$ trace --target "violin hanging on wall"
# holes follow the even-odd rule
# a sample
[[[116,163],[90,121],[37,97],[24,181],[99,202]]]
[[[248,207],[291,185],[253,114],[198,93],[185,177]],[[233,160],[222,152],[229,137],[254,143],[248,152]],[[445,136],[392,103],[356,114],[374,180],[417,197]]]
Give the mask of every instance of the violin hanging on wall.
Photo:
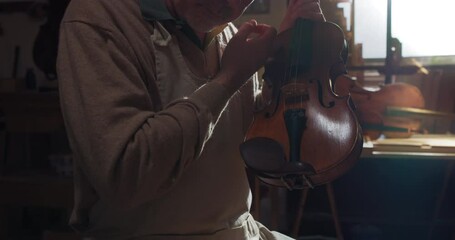
[[[264,79],[271,89],[270,101],[266,104],[263,109],[255,113],[254,120],[246,136],[246,140],[240,147],[241,154],[248,168],[254,172],[262,181],[270,185],[292,189],[300,189],[328,183],[341,175],[351,168],[359,157],[363,144],[362,133],[349,95],[340,96],[332,92],[331,77],[337,77],[343,74],[331,74],[332,67],[342,62],[341,54],[345,43],[343,32],[336,24],[328,22],[316,22],[299,18],[292,29],[279,34],[276,44],[278,49],[274,57],[265,66]]]

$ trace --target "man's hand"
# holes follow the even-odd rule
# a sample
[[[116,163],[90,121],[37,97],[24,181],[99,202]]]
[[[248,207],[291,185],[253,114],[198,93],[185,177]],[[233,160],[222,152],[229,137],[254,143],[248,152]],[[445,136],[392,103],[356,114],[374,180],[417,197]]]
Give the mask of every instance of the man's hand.
[[[286,14],[280,26],[280,33],[290,28],[292,28],[295,22],[298,18],[302,18],[317,21],[325,21],[325,18],[320,7],[320,0],[290,0]]]
[[[276,31],[273,27],[263,24],[258,24],[255,20],[251,20],[241,25],[236,35],[231,39],[224,52],[221,62],[221,68],[217,78],[213,81],[217,81],[226,87],[230,93],[233,93],[241,87],[259,68],[263,66],[265,62],[272,52],[273,43],[276,36]]]

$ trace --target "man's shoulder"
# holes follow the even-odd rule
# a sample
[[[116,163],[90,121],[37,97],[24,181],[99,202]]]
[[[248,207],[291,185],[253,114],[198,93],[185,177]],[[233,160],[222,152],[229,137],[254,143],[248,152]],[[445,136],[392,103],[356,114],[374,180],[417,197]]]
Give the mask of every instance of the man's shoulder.
[[[113,23],[119,19],[124,18],[130,16],[135,16],[140,15],[138,0],[71,0],[69,4],[62,22],[82,22],[90,24],[97,25],[103,27],[103,25],[108,25]]]

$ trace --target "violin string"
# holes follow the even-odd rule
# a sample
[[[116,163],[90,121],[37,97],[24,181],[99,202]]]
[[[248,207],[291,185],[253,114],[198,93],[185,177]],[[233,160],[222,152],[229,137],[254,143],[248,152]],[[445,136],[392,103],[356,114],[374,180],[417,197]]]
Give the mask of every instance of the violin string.
[[[297,86],[296,85],[297,81],[299,57],[300,48],[301,34],[301,28],[299,23],[301,22],[297,21],[295,27],[294,31],[297,33],[293,35],[292,44],[292,62],[291,66],[292,74],[293,94],[295,94],[297,90]]]
[[[291,79],[292,77],[292,73],[293,55],[293,51],[292,53],[293,45],[293,41],[292,37],[294,37],[294,33],[292,31],[291,36],[291,44],[288,51],[289,62],[285,68],[285,76],[283,84],[287,82],[288,82],[288,78]],[[287,110],[287,105],[285,100],[285,105],[284,110]],[[286,94],[283,94],[283,97],[286,98]],[[283,91],[282,88],[281,91]],[[295,31],[294,29],[293,31]],[[280,87],[282,87],[281,85]]]
[[[303,53],[304,50],[302,42],[308,40],[304,38],[305,31],[303,23],[304,19],[299,21],[297,21],[296,25],[293,31],[297,31],[292,34],[290,50],[289,54],[290,62],[287,67],[285,71],[285,79],[292,79],[291,83],[293,84],[292,90],[294,95],[297,94],[298,87],[297,84],[298,80],[297,80],[300,70],[301,64],[305,64],[301,56],[308,53]],[[299,93],[300,107],[303,108],[303,103],[305,96]]]
[[[297,86],[296,85],[297,81],[299,57],[300,49],[301,34],[301,30],[300,21],[298,21],[297,20],[296,25],[297,30],[296,39],[294,39],[294,56],[293,61],[294,59],[293,70],[293,94],[295,95],[297,90]]]
[[[301,43],[307,39],[304,39],[304,31],[305,31],[303,23],[304,20],[300,20],[301,23],[298,29],[299,33],[299,42],[298,46],[299,46],[298,50],[297,61],[298,61],[296,69],[296,76],[295,85],[297,89],[297,75],[299,71],[299,69],[298,69],[301,65],[302,64],[302,60],[301,58],[302,54],[306,54],[301,52],[304,50]],[[303,102],[304,98],[302,94],[300,93],[299,92],[300,98],[300,108],[303,108]],[[296,91],[298,90],[296,89],[295,89]]]
[[[286,67],[285,68],[283,84],[279,86],[281,87],[285,85],[285,84],[288,80],[289,77],[290,79],[291,71],[291,65],[289,64],[284,66]],[[285,104],[284,110],[287,110],[287,105],[285,100],[284,104]],[[282,95],[285,99],[286,95],[282,93]],[[280,89],[280,91],[285,91],[282,89]],[[292,61],[292,58],[289,57],[291,61]],[[288,53],[290,57],[290,53],[288,51]],[[286,61],[287,61],[286,57],[285,60]]]

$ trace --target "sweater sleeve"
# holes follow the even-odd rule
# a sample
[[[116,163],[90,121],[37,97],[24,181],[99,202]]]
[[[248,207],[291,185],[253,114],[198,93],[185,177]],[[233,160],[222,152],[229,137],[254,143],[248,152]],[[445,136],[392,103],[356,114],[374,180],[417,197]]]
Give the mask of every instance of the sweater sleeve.
[[[120,33],[82,22],[73,21],[62,23],[58,59],[58,70],[61,105],[71,147],[76,161],[92,185],[100,199],[115,204],[120,208],[129,208],[154,199],[169,190],[182,174],[187,166],[199,156],[205,143],[210,137],[211,131],[230,97],[222,86],[213,82],[205,84],[189,96],[171,103],[164,110],[157,112],[153,111],[153,103],[138,67],[139,63],[132,50]]]

